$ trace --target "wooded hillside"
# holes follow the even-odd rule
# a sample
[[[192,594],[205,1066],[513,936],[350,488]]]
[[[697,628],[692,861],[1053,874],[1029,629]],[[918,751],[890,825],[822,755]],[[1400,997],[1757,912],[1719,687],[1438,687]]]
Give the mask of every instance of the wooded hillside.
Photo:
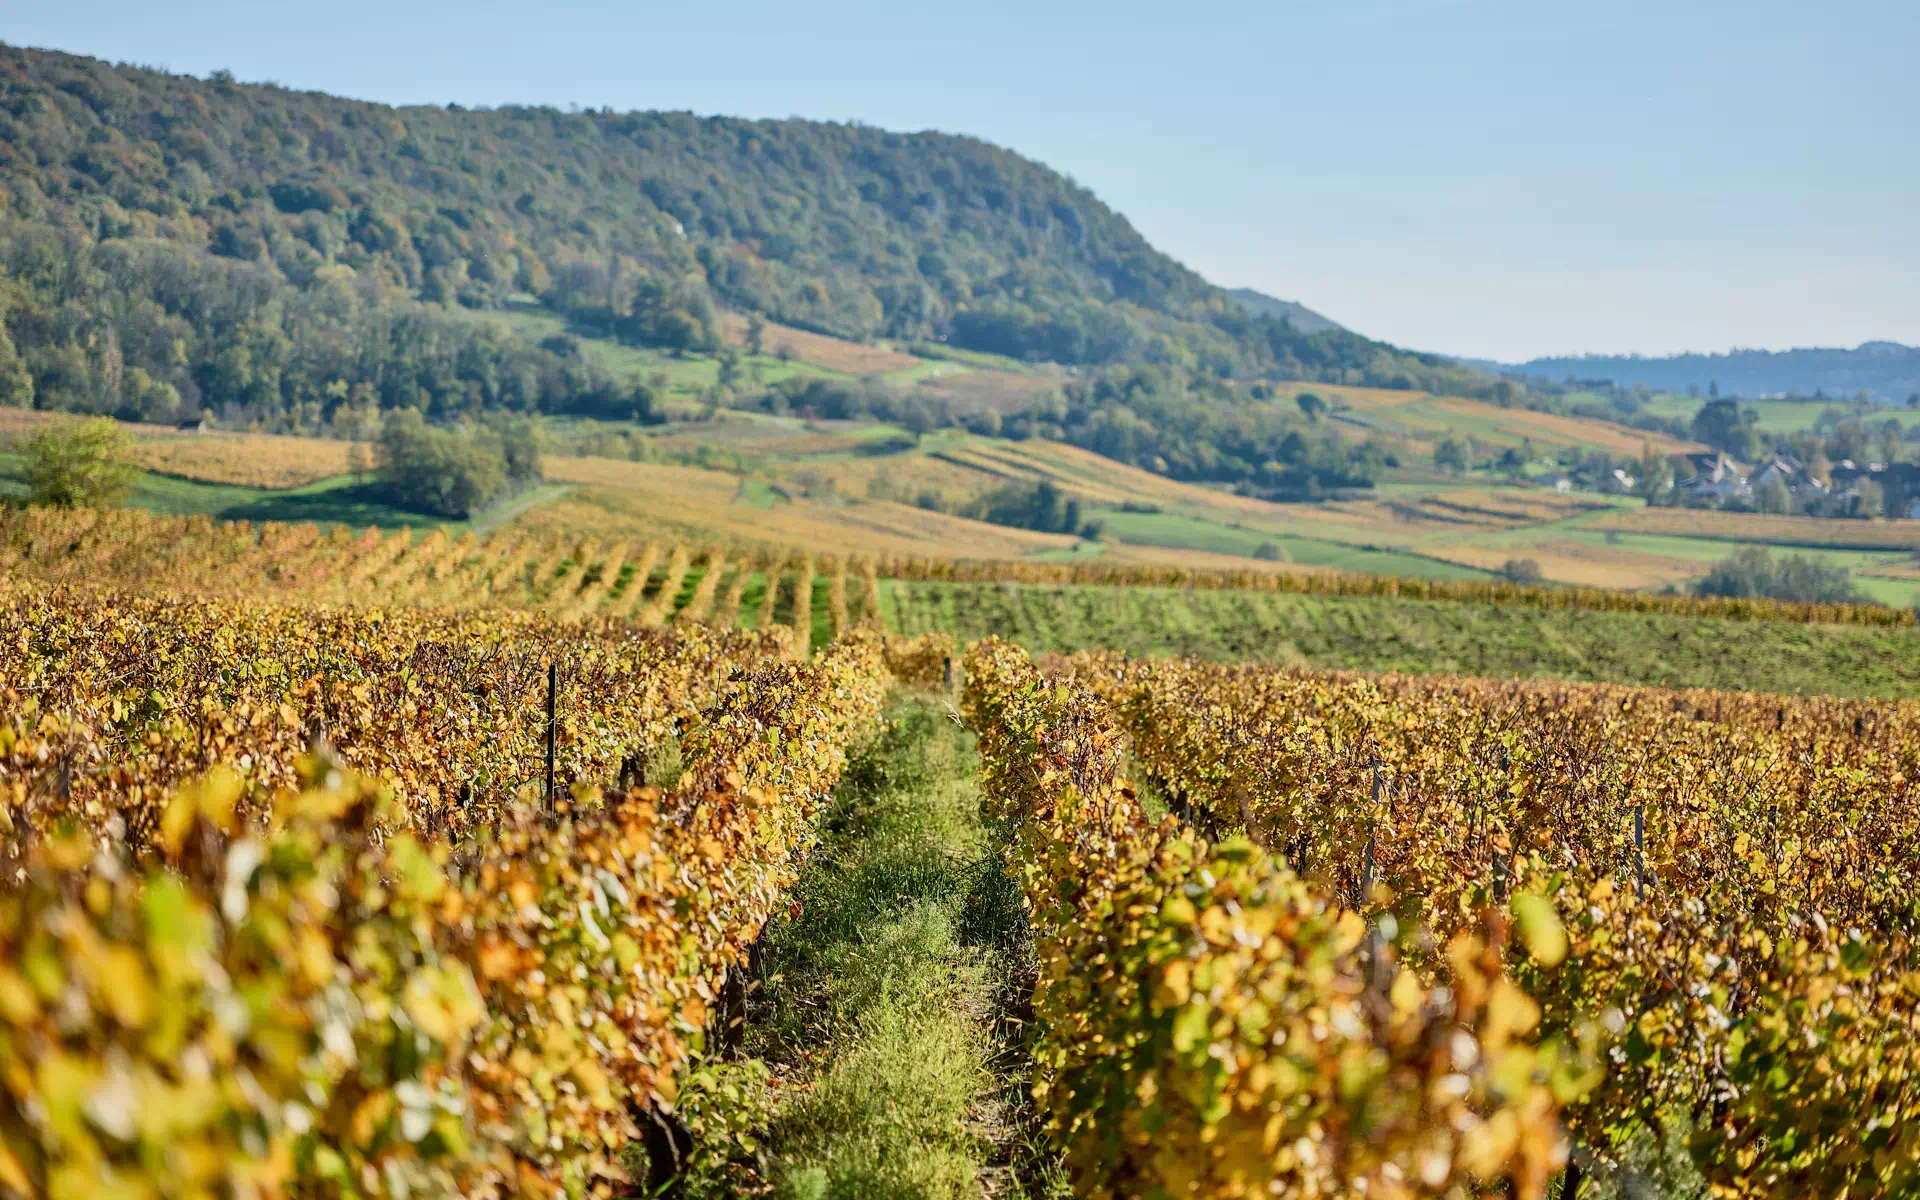
[[[1257,315],[1150,245],[1119,215],[1064,175],[974,138],[836,124],[534,108],[398,108],[216,77],[206,81],[52,52],[0,46],[0,400],[162,417],[203,406],[334,407],[351,399],[453,412],[492,407],[629,415],[646,410],[644,394],[589,370],[563,344],[537,346],[447,319],[450,310],[495,308],[529,293],[588,331],[657,346],[712,347],[719,305],[851,339],[939,342],[1021,358],[1087,364],[1162,363],[1212,375],[1290,377],[1472,391],[1491,384],[1434,356],[1406,354],[1340,329],[1301,332],[1283,319]]]

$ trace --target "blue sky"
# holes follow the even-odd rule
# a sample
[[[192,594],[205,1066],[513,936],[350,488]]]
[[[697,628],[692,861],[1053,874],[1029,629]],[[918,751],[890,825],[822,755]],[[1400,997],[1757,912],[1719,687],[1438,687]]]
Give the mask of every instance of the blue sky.
[[[340,1],[324,6],[209,0],[178,6],[135,0],[0,4],[0,38],[203,75],[211,70],[396,103],[532,102],[852,120],[898,129],[934,128],[983,136],[1071,174],[1128,217],[1156,244],[1217,281],[1300,300],[1361,331],[1417,348],[1508,359],[1572,351],[1648,352],[1920,340],[1920,2],[1617,1],[1279,0],[1203,4],[980,1],[917,7],[852,0],[613,3],[609,0],[434,3]]]

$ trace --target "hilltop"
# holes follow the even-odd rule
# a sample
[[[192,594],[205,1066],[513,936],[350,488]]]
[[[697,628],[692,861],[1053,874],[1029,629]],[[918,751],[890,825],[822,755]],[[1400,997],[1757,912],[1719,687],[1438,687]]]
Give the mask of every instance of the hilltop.
[[[1407,353],[1335,327],[1312,329],[1257,313],[1152,246],[1088,190],[1047,167],[972,137],[797,120],[746,120],[684,113],[394,107],[217,76],[204,80],[48,51],[0,46],[0,174],[6,179],[0,257],[11,283],[0,385],[19,393],[17,362],[65,407],[81,394],[125,391],[115,372],[138,367],[148,381],[211,404],[279,382],[281,405],[306,401],[286,378],[262,383],[193,336],[177,351],[167,318],[215,341],[245,342],[254,361],[280,347],[230,329],[249,326],[300,344],[316,320],[343,326],[334,340],[370,344],[442,409],[448,372],[480,384],[480,404],[549,409],[565,394],[579,411],[619,413],[641,408],[631,390],[569,366],[564,346],[494,341],[451,350],[478,337],[439,320],[448,311],[495,311],[531,298],[584,330],[678,351],[718,347],[724,308],[855,341],[1079,365],[1161,363],[1216,376],[1310,379],[1467,392],[1493,383],[1436,355]],[[121,363],[86,359],[111,326]],[[53,322],[38,313],[78,299],[80,310]],[[447,360],[443,369],[414,370],[423,354]],[[409,390],[380,381],[383,402]],[[401,320],[402,350],[383,327]]]
[[[1299,331],[1309,333],[1325,331],[1344,330],[1343,326],[1298,302],[1282,300],[1251,288],[1234,288],[1228,293],[1248,312],[1258,315],[1269,315],[1287,320]]]

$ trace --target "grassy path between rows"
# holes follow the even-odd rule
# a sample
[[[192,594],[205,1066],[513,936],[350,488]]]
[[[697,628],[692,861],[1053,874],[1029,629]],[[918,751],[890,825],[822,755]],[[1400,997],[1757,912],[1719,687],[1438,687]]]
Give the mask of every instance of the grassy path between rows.
[[[702,1082],[733,1110],[707,1119],[715,1126],[754,1126],[729,1164],[689,1182],[685,1195],[764,1195],[801,1200],[876,1198],[1048,1198],[1067,1194],[1029,1125],[1028,1068],[1010,1016],[1028,995],[1026,924],[1016,888],[1003,872],[999,836],[981,817],[971,739],[939,700],[896,693],[883,732],[854,755],[824,822],[822,839],[795,889],[795,914],[769,928],[748,1004],[742,1066]]]

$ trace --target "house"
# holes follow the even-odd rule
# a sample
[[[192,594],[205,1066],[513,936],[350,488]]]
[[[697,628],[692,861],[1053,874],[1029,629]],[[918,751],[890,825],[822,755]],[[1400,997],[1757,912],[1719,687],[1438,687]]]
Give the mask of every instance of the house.
[[[1748,488],[1757,491],[1771,481],[1777,481],[1790,488],[1804,470],[1804,466],[1795,458],[1789,455],[1774,454],[1755,466],[1746,477]]]
[[[1571,492],[1573,485],[1571,479],[1564,476],[1554,478],[1552,485],[1556,493],[1562,494],[1566,494]]]
[[[1843,459],[1830,473],[1834,500],[1859,495],[1862,482],[1870,481],[1880,486],[1885,515],[1892,517],[1911,515],[1920,496],[1920,465],[1908,463],[1871,463],[1863,466]]]
[[[1830,485],[1817,479],[1810,478],[1802,482],[1791,486],[1790,493],[1799,508],[1807,513],[1816,513],[1832,496],[1832,489]]]
[[[1698,500],[1717,503],[1736,498],[1743,498],[1750,493],[1749,485],[1737,462],[1720,451],[1672,455],[1677,490]]]
[[[1613,469],[1607,482],[1607,489],[1622,494],[1631,493],[1637,483],[1637,479],[1620,468]]]
[[[203,413],[195,417],[179,422],[177,427],[180,432],[198,434],[210,432],[213,428],[212,421],[206,414]]]

